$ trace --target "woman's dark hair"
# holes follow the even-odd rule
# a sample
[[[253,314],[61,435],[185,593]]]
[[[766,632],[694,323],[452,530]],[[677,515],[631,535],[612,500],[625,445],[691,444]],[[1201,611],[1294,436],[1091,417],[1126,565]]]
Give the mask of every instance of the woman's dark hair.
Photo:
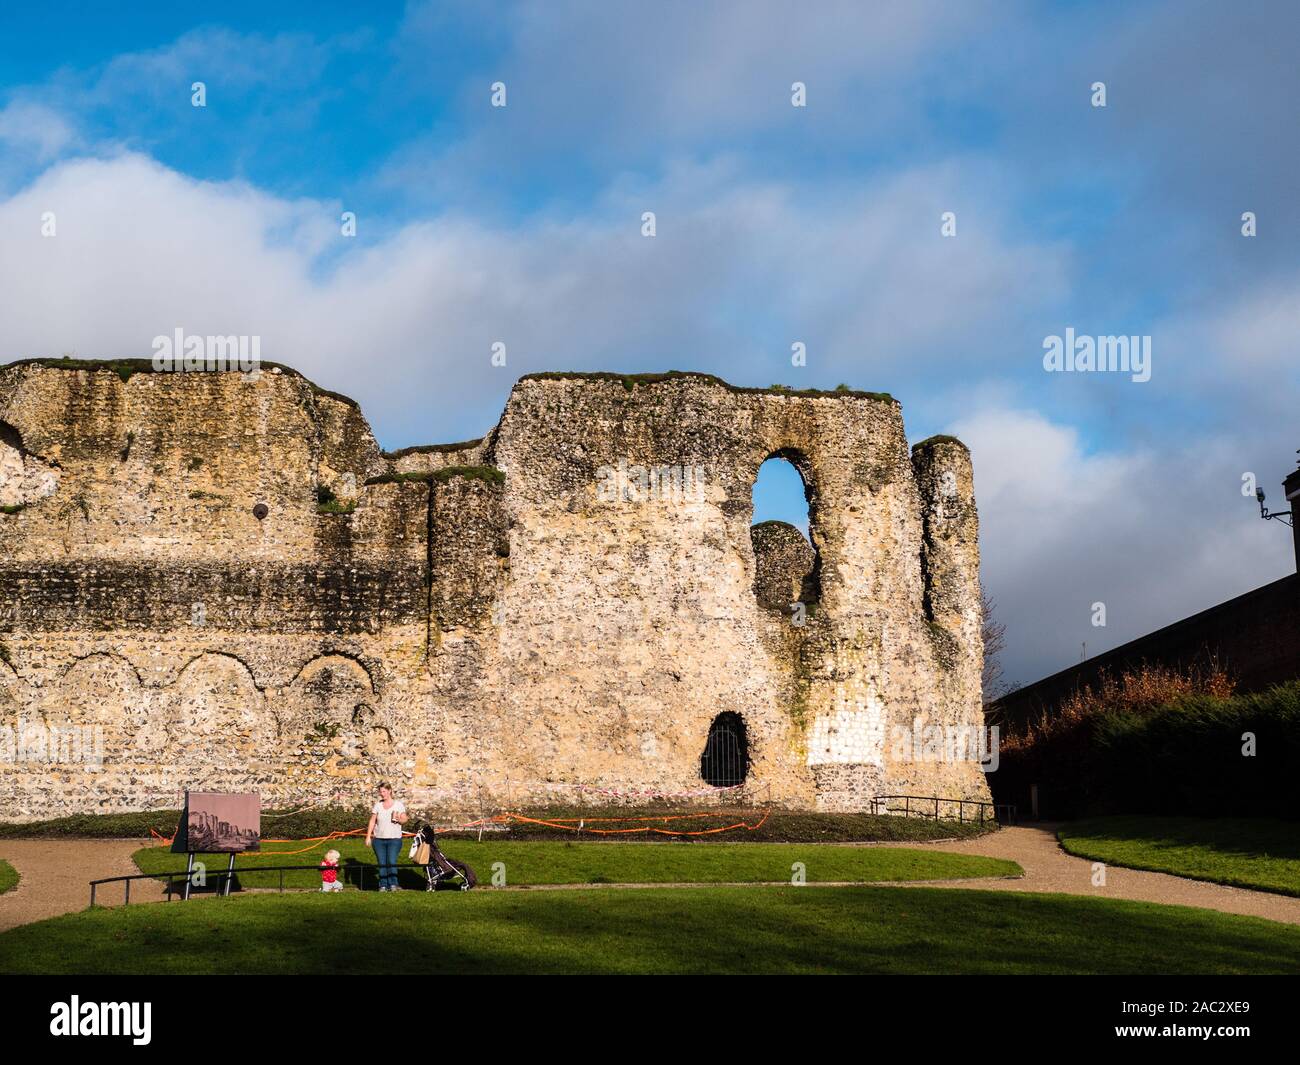
[[[392,790],[391,785],[386,782],[382,782],[377,786],[377,790],[381,790],[385,789]]]

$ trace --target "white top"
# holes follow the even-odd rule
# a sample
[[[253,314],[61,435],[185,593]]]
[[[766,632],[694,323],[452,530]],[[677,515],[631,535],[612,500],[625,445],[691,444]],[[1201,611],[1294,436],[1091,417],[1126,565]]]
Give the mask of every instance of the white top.
[[[373,811],[376,816],[376,822],[372,837],[383,839],[401,838],[403,830],[401,824],[392,820],[392,813],[406,814],[406,809],[403,802],[399,800],[393,800],[391,807],[385,809],[383,800],[379,800],[374,804]]]

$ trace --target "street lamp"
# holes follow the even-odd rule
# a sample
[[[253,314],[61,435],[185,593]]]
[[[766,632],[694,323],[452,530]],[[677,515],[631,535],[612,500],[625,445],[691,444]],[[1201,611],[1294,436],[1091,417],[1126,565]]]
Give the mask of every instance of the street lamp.
[[[1282,520],[1288,527],[1293,527],[1294,512],[1290,509],[1282,512],[1271,512],[1266,508],[1265,503],[1266,496],[1262,489],[1257,489],[1256,494],[1256,498],[1260,506],[1261,518],[1265,520]]]
[[[1295,507],[1282,512],[1270,512],[1265,505],[1266,497],[1264,491],[1257,487],[1256,498],[1260,508],[1260,517],[1265,520],[1281,520],[1288,526],[1294,528]],[[1296,498],[1296,493],[1291,490],[1291,481],[1293,474],[1287,478],[1288,498]],[[1300,551],[1300,540],[1297,540],[1297,550]],[[1300,455],[1300,449],[1297,449],[1297,455]]]

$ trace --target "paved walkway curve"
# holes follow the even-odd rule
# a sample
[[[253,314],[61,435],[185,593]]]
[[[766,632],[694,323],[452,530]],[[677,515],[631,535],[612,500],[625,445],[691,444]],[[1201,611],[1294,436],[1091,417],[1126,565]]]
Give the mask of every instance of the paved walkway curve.
[[[1060,824],[1041,822],[1006,828],[975,839],[929,844],[897,844],[958,853],[980,855],[1014,860],[1026,871],[1023,879],[1010,880],[950,881],[945,885],[959,889],[974,888],[1028,892],[1056,892],[1102,898],[1125,899],[1204,908],[1229,913],[1253,916],[1300,925],[1300,898],[1194,880],[1167,874],[1106,865],[1104,886],[1093,886],[1093,860],[1069,855],[1060,846],[1056,836]]]
[[[921,886],[1042,893],[1051,892],[1189,906],[1300,924],[1300,898],[1224,886],[1165,874],[1106,866],[1104,886],[1094,886],[1093,861],[1065,854],[1056,840],[1056,824],[1039,823],[1006,828],[978,839],[931,843],[909,842],[863,844],[867,846],[900,846],[1010,859],[1025,869],[1024,877],[931,881],[871,882],[876,886],[898,887]],[[97,878],[138,872],[130,857],[143,843],[138,840],[0,840],[0,857],[9,861],[23,877],[17,889],[0,896],[0,930],[87,908],[89,869],[95,870]],[[591,889],[688,888],[723,885],[646,883],[638,884],[579,884],[519,886],[510,890],[531,891]],[[132,903],[163,900],[164,892],[161,882],[141,879],[132,884]],[[100,901],[108,906],[121,904],[121,885],[107,885],[100,891]],[[810,882],[809,887],[832,888],[846,884]],[[732,886],[764,886],[750,883]]]
[[[0,839],[0,857],[9,862],[21,876],[18,887],[0,896],[0,931],[58,915],[86,909],[89,897],[88,880],[139,873],[130,856],[144,844],[138,840],[26,840]],[[132,903],[161,900],[164,896],[163,885],[155,880],[139,880],[132,883]],[[98,901],[108,905],[119,905],[124,897],[122,884],[101,886]]]

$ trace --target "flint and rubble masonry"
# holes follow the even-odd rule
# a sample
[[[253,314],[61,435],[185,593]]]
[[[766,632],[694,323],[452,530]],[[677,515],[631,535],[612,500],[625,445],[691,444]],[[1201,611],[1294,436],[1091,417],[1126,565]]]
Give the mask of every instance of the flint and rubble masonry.
[[[572,799],[571,786],[683,791],[701,788],[700,759],[714,717],[732,710],[746,723],[750,776],[776,801],[803,808],[864,809],[878,793],[988,798],[976,764],[893,761],[886,740],[895,727],[981,725],[977,522],[968,450],[950,437],[907,447],[899,404],[883,394],[739,389],[706,375],[532,375],[516,382],[499,423],[481,440],[383,454],[357,405],[271,363],[256,373],[151,373],[148,361],[93,365],[32,360],[0,371],[0,724],[99,727],[104,741],[99,765],[0,762],[0,819],[17,820],[175,805],[181,790],[259,790],[267,803],[359,800],[381,778],[417,805]],[[761,462],[776,454],[793,461],[809,486],[812,544],[800,547],[781,531],[751,532],[753,484]],[[600,470],[640,467],[700,471],[691,493],[601,493]]]

